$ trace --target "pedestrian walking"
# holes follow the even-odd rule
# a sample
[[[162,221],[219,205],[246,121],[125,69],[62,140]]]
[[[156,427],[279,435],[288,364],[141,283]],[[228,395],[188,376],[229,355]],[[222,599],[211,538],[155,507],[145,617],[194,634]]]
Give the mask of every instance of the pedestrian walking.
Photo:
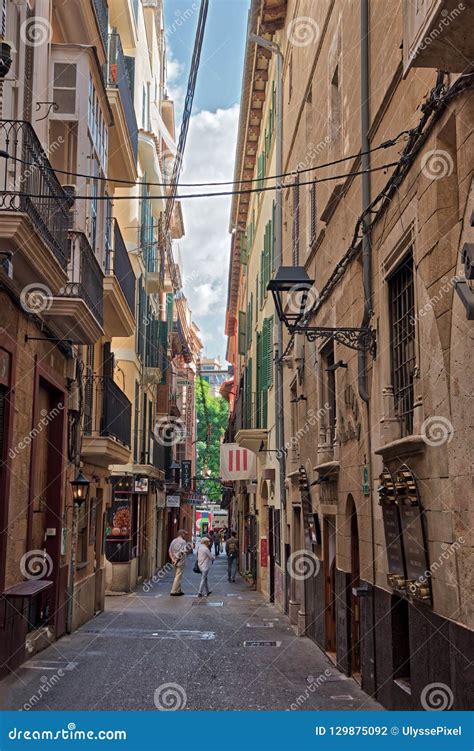
[[[211,594],[208,583],[208,574],[212,563],[211,542],[207,537],[203,537],[197,553],[197,561],[201,574],[201,579],[198,592],[198,597],[208,596]]]
[[[181,588],[182,579],[186,562],[187,548],[187,544],[186,539],[187,535],[186,530],[180,529],[177,534],[177,538],[173,539],[169,547],[169,554],[174,570],[174,577],[170,596],[183,596],[184,594]]]
[[[220,552],[220,543],[221,545],[220,532],[217,530],[215,530],[213,535],[214,551],[216,557],[219,556]]]
[[[226,549],[228,569],[228,582],[235,582],[239,552],[239,543],[236,532],[234,530],[226,543]]]

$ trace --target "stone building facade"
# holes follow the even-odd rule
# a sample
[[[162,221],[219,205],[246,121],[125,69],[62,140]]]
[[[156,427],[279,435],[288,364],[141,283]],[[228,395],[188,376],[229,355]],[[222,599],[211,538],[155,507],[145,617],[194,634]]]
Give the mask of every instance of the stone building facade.
[[[308,325],[340,330],[310,340],[302,334],[286,337],[284,357],[285,491],[281,536],[283,570],[289,579],[287,609],[298,633],[308,635],[345,671],[389,709],[426,709],[433,683],[441,684],[447,706],[464,710],[473,704],[473,686],[468,657],[473,646],[472,591],[472,519],[468,500],[472,492],[472,274],[473,144],[472,45],[463,30],[473,23],[471,6],[433,4],[432,14],[408,2],[317,3],[289,0],[283,24],[271,23],[271,3],[252,4],[254,30],[279,44],[284,58],[283,121],[283,266],[304,268],[313,282],[305,309]],[[362,329],[377,342],[373,351],[356,351],[361,341],[350,337],[350,329]],[[304,568],[293,568],[298,555]]]

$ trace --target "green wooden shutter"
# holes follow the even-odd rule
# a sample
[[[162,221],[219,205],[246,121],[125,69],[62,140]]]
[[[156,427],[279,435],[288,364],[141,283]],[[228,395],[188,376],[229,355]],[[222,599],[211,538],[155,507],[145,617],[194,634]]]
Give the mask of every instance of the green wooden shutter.
[[[243,232],[240,234],[239,245],[240,263],[243,265],[247,265],[248,257],[249,254],[247,244],[247,240]]]
[[[166,298],[166,319],[168,323],[169,329],[171,331],[173,325],[174,309],[174,300],[173,293],[167,293]]]
[[[256,378],[256,423],[255,427],[261,427],[261,403],[262,381],[262,333],[257,331],[257,355]]]
[[[264,263],[264,251],[262,251],[260,258],[260,307],[263,307],[264,301],[265,278]]]
[[[274,271],[275,269],[275,231],[276,209],[276,204],[277,203],[273,202],[272,207],[271,231],[271,270]]]
[[[240,311],[239,314],[238,342],[238,353],[241,355],[245,355],[246,351],[246,320],[247,316],[245,311]]]
[[[273,383],[273,365],[274,367],[273,359],[273,331],[274,321],[273,316],[265,320],[267,335],[267,366],[266,383],[268,389]]]

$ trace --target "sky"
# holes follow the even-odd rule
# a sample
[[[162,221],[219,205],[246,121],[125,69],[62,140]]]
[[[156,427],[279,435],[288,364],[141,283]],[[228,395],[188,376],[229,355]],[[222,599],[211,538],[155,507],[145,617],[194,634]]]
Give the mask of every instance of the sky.
[[[233,176],[248,11],[250,0],[210,0],[202,54],[181,177],[181,181],[187,183],[231,180]],[[229,231],[230,197],[183,199],[182,204],[186,236],[178,242],[184,275],[184,290],[195,320],[200,329],[203,343],[203,355],[209,357],[219,356],[225,364],[226,338],[224,334],[230,236]],[[200,5],[199,0],[164,0],[165,23],[168,57],[168,94],[175,102],[177,113],[177,130],[179,130]],[[194,192],[186,188],[186,193]]]

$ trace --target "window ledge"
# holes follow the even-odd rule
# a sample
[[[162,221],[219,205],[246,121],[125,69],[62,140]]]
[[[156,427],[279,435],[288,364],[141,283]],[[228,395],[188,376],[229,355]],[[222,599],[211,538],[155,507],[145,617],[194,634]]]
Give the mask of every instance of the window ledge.
[[[418,453],[425,451],[426,443],[423,435],[411,435],[400,439],[395,440],[380,447],[374,451],[375,454],[382,456],[384,460],[388,460]]]
[[[316,465],[313,469],[321,476],[325,476],[334,475],[338,474],[340,470],[340,461],[333,460]]]

